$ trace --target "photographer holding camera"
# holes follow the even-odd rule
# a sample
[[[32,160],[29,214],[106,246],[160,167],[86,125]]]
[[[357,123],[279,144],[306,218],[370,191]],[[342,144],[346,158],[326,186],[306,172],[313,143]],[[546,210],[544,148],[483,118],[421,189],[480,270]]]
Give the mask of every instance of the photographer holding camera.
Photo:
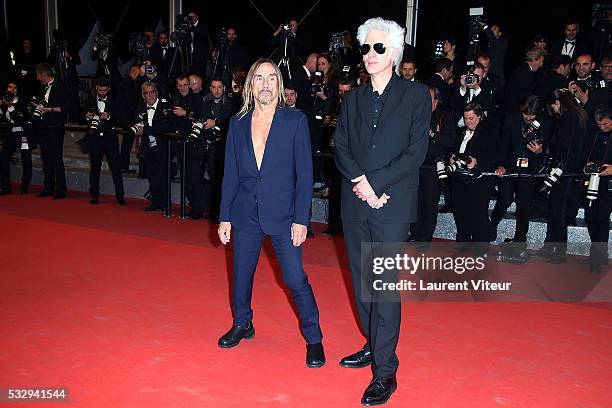
[[[545,101],[551,98],[552,92],[557,89],[567,88],[569,83],[569,75],[571,71],[572,61],[570,57],[563,55],[552,56],[550,63],[550,69],[543,78],[541,82],[536,86],[535,93],[541,100]]]
[[[451,106],[451,98],[452,90],[451,85],[453,81],[453,75],[455,68],[454,62],[446,58],[441,58],[434,64],[434,74],[424,82],[424,84],[435,88],[439,91],[440,97],[438,102],[445,110],[449,110]]]
[[[119,108],[109,93],[111,89],[109,77],[103,76],[95,79],[95,88],[96,96],[84,105],[85,117],[88,124],[88,133],[82,146],[90,156],[91,162],[89,191],[91,198],[90,203],[93,205],[98,204],[99,198],[100,173],[104,156],[106,157],[115,188],[116,199],[119,205],[125,205],[124,190],[119,157],[119,142],[117,134],[113,128],[119,124]]]
[[[508,115],[503,126],[500,153],[500,160],[496,172],[500,177],[510,173],[516,173],[524,175],[533,175],[541,168],[545,151],[550,143],[552,129],[548,119],[544,114],[542,101],[536,95],[530,95],[523,100],[518,111]],[[492,231],[491,242],[497,239],[497,227],[512,202],[516,200],[516,227],[513,242],[526,243],[532,205],[531,203],[536,184],[535,178],[530,177],[519,177],[515,178],[502,178],[499,183],[499,194],[491,218]]]
[[[478,103],[470,102],[463,108],[463,121],[466,127],[459,129],[448,169],[450,173],[454,218],[457,229],[456,242],[461,243],[469,243],[478,253],[486,251],[486,245],[489,241],[490,223],[488,215],[491,181],[490,177],[481,177],[477,173],[494,171],[498,156],[499,137],[497,127],[489,124],[483,117],[484,111]]]
[[[30,130],[26,128],[29,117],[29,115],[25,107],[25,103],[20,97],[18,90],[18,84],[14,81],[9,81],[7,85],[7,90],[0,100],[0,123],[3,137],[2,150],[0,153],[0,195],[12,194],[10,168],[11,159],[16,150],[19,148],[22,166],[22,177],[20,189],[21,194],[27,194],[32,175],[32,150],[36,148],[36,144]]]
[[[155,84],[158,93],[161,98],[168,99],[170,95],[169,88],[169,82],[167,77],[159,74],[157,67],[153,62],[152,58],[148,58],[143,61],[143,64],[140,69],[139,86],[146,82],[150,82]]]
[[[568,225],[575,214],[584,195],[582,178],[566,177],[558,176],[563,173],[581,173],[584,166],[584,142],[588,120],[588,114],[576,101],[573,95],[567,89],[553,90],[552,98],[547,105],[549,113],[556,121],[553,130],[553,137],[549,151],[554,166],[553,170],[557,170],[555,180],[545,180],[544,185],[551,185],[547,189],[540,187],[539,192],[550,190],[546,238],[544,245],[539,252],[540,256],[548,257],[550,263],[564,263],[566,259]]]
[[[111,89],[119,90],[119,85],[121,78],[118,67],[118,58],[116,52],[111,47],[111,38],[109,34],[99,33],[95,37],[90,55],[92,60],[98,62],[97,66],[96,75],[97,78],[104,76],[109,77],[109,84]]]
[[[597,191],[594,200],[590,200],[591,204],[584,209],[590,238],[592,243],[589,256],[590,270],[594,273],[601,273],[603,266],[608,264],[608,246],[610,215],[612,211],[612,155],[610,151],[612,123],[612,113],[609,105],[600,105],[595,109],[594,116],[596,126],[591,126],[587,135],[587,154],[585,170],[585,174],[591,174],[591,182],[599,182],[598,186],[589,186],[589,190]],[[592,173],[596,173],[595,178]]]
[[[271,58],[278,64],[281,69],[283,80],[293,79],[293,71],[300,69],[303,64],[302,60],[304,51],[304,45],[302,37],[298,35],[298,22],[294,19],[290,19],[280,24],[278,28],[266,42],[269,49],[273,50]],[[288,60],[289,64],[285,65],[279,63],[284,59]],[[291,71],[291,78],[289,78],[289,71]]]
[[[158,68],[161,75],[170,79],[175,78],[179,71],[180,55],[177,55],[174,65],[173,72],[170,72],[176,48],[170,45],[168,32],[162,30],[158,35],[157,41],[149,48],[149,57]]]
[[[188,48],[190,72],[198,75],[202,78],[205,78],[206,72],[206,66],[210,53],[210,40],[208,30],[208,26],[203,22],[199,20],[199,13],[194,10],[190,10],[187,17],[189,23]]]
[[[148,212],[162,210],[166,210],[168,194],[167,186],[168,168],[168,150],[167,141],[163,134],[175,131],[176,128],[171,104],[165,99],[158,97],[158,92],[154,82],[144,82],[141,87],[141,94],[145,104],[136,113],[131,129],[139,139],[140,153],[144,158],[147,176],[149,180],[151,197],[151,205],[144,209]]]
[[[506,113],[513,113],[518,109],[522,100],[526,97],[534,93],[535,88],[537,84],[536,78],[536,74],[543,66],[546,55],[546,50],[536,47],[526,50],[524,58],[525,62],[515,69],[509,78],[506,88],[506,104],[505,102]]]
[[[598,72],[594,71],[595,63],[591,55],[587,54],[582,54],[575,57],[575,72],[569,77],[572,79],[569,83],[568,88],[585,109],[589,115],[592,114],[596,106],[610,103],[610,91],[607,87],[607,82],[600,76]]]
[[[484,68],[480,63],[475,62],[472,68],[466,73],[460,76],[460,85],[451,97],[451,107],[454,112],[457,112],[457,119],[458,127],[464,127],[463,116],[461,113],[466,105],[471,102],[475,102],[482,108],[485,115],[494,110],[494,106],[491,91],[485,88],[483,82],[484,72]]]

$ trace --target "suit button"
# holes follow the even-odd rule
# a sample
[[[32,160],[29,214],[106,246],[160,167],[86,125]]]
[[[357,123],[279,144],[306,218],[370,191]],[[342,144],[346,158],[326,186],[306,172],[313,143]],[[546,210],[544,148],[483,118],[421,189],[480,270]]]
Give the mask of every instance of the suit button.
[[[376,146],[374,143],[371,147],[373,148],[371,149],[375,149],[376,147]]]

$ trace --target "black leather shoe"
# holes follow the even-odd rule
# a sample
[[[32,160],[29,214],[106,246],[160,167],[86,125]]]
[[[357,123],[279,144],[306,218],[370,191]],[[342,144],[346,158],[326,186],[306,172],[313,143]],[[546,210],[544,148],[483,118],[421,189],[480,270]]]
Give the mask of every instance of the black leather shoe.
[[[125,206],[126,204],[126,202],[124,198],[122,197],[117,197],[116,199],[118,204],[122,206]]]
[[[162,207],[153,205],[147,206],[149,207],[144,208],[144,211],[149,212],[157,211],[162,210]]]
[[[28,194],[28,190],[24,188],[23,187],[20,191],[21,196],[22,195],[26,195]]]
[[[307,344],[306,365],[310,368],[319,368],[323,366],[326,361],[324,353],[324,349],[322,343],[315,344]]]
[[[90,201],[90,204],[95,205],[97,205],[99,201],[98,197],[92,197]]]
[[[361,403],[366,406],[381,405],[386,403],[397,388],[396,377],[389,378],[375,377],[366,389],[362,398]]]
[[[339,364],[343,367],[348,368],[362,368],[367,366],[372,363],[372,355],[370,350],[367,351],[365,347],[359,351],[355,353],[345,357],[341,360]]]
[[[220,338],[218,342],[218,346],[222,348],[229,348],[234,347],[238,345],[242,339],[252,339],[255,335],[254,327],[251,321],[245,324],[240,326],[234,326],[226,333]]]
[[[203,216],[203,214],[199,212],[195,212],[191,211],[186,214],[186,218],[190,219],[195,220],[201,219]]]
[[[66,197],[66,193],[59,193],[55,195],[53,199],[55,200],[59,200],[67,198]]]
[[[51,191],[48,190],[44,190],[37,194],[36,193],[36,197],[47,197],[52,196],[55,194]]]

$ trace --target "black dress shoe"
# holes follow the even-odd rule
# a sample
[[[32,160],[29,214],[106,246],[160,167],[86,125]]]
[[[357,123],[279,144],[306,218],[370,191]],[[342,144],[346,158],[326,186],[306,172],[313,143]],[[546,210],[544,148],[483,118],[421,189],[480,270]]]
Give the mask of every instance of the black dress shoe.
[[[386,403],[397,388],[396,377],[389,378],[377,377],[374,378],[365,391],[362,398],[361,403],[366,406],[381,405]]]
[[[147,206],[149,207],[144,208],[144,211],[149,212],[157,211],[162,210],[162,207],[153,205]]]
[[[21,196],[22,195],[26,195],[28,194],[28,190],[24,188],[23,187],[20,191]]]
[[[122,206],[125,206],[126,204],[126,202],[124,198],[122,197],[117,197],[116,199],[118,204]]]
[[[324,349],[322,343],[315,344],[307,344],[306,365],[310,368],[319,368],[323,366],[326,361],[324,353]]]
[[[99,201],[98,202],[98,197],[92,197],[90,201],[90,204],[95,205],[97,205]]]
[[[345,357],[341,360],[339,364],[343,367],[348,368],[362,368],[367,366],[372,363],[372,355],[370,350],[367,351],[365,347],[359,351],[355,353]]]
[[[254,327],[251,321],[245,324],[240,326],[234,326],[226,333],[220,338],[218,342],[218,346],[222,348],[229,348],[234,347],[238,345],[242,339],[252,339],[255,335]]]
[[[44,190],[37,194],[36,193],[36,197],[47,197],[52,196],[55,194],[51,191],[48,190]]]
[[[314,238],[315,235],[313,231],[310,226],[307,226],[307,238]]]
[[[67,198],[66,197],[66,193],[59,193],[55,195],[53,199],[55,200],[59,200]]]
[[[199,212],[195,212],[191,211],[186,214],[186,218],[190,219],[195,220],[201,219],[203,216],[203,214]]]

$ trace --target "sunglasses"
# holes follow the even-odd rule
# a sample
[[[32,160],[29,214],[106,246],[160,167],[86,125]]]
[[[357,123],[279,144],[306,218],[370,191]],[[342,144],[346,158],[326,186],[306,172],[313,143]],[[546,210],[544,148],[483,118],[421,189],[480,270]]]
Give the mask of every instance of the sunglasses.
[[[385,45],[382,43],[376,43],[372,46],[369,44],[362,44],[360,47],[360,54],[364,56],[368,54],[371,48],[372,47],[377,54],[381,54],[381,55],[385,53],[386,49]]]

